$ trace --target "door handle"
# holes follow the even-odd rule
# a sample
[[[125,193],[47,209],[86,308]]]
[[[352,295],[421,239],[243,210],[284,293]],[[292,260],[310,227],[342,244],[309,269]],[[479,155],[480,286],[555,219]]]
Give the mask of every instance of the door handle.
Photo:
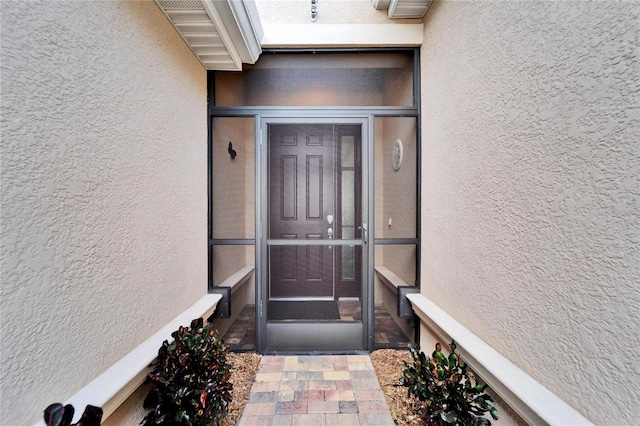
[[[368,242],[368,225],[365,223],[363,223],[360,228],[361,228],[362,234],[362,238],[363,244],[367,244]]]

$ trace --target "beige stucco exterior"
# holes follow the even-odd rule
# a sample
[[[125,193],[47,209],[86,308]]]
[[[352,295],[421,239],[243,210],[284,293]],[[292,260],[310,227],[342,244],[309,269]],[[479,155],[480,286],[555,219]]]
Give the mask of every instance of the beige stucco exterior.
[[[425,23],[422,51],[421,292],[484,340],[596,424],[632,424],[640,417],[639,366],[640,199],[639,30],[640,7],[637,2],[434,2],[424,20],[391,21],[368,0],[320,0],[317,24],[376,24]],[[206,72],[153,2],[1,2],[1,7],[2,204],[0,309],[2,336],[0,424],[32,424],[40,418],[45,405],[66,399],[207,292]],[[384,169],[395,135],[415,130],[376,122],[378,170],[388,187],[376,187],[377,226],[391,237],[415,224],[402,220],[392,208],[405,201],[395,190],[407,175]],[[220,158],[244,197],[231,200],[242,206],[241,231],[252,235],[253,193],[251,126],[244,123],[230,129],[238,138],[239,164]],[[264,24],[309,24],[308,0],[256,0]],[[238,262],[218,271],[217,281],[252,261],[253,251],[221,255]],[[140,391],[111,420],[113,425],[140,414]],[[410,282],[410,264],[395,271]],[[392,263],[393,252],[380,257],[380,262]],[[384,229],[386,217],[393,217],[392,229]],[[422,327],[424,341],[431,333]]]
[[[0,425],[23,425],[37,422],[47,404],[64,401],[207,292],[207,149],[206,72],[153,2],[2,2],[2,145],[1,316],[2,328],[1,401]]]
[[[422,50],[422,231],[422,292],[490,345],[597,424],[635,424],[640,416],[639,372],[640,264],[638,253],[640,238],[639,70],[638,41],[640,6],[637,2],[500,2],[436,2],[427,13]]]

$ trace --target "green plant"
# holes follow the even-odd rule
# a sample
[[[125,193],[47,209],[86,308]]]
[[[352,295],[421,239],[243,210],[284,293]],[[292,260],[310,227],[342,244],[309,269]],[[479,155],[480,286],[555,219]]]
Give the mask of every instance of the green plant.
[[[69,404],[64,406],[60,403],[55,403],[48,406],[44,411],[44,420],[47,426],[71,426],[71,424],[75,410],[73,406]],[[99,426],[102,418],[103,412],[102,408],[90,405],[87,405],[79,421],[72,426]]]
[[[453,341],[450,346],[451,352],[448,358],[441,352],[441,344],[437,342],[435,350],[430,358],[416,348],[409,346],[413,361],[413,365],[405,363],[405,369],[399,381],[400,385],[408,388],[408,396],[412,395],[420,400],[423,404],[423,410],[421,414],[429,425],[491,425],[490,421],[482,416],[489,412],[493,419],[498,420],[497,409],[490,403],[494,400],[484,391],[489,387],[485,384],[479,384],[473,373],[467,369],[466,364],[461,366],[458,355],[455,353],[456,345]]]
[[[153,409],[143,419],[142,424],[147,425],[169,424],[176,425],[208,425],[217,424],[227,413],[227,409],[231,399],[232,384],[229,380],[231,375],[231,365],[226,362],[228,349],[210,322],[203,326],[203,319],[199,318],[192,321],[190,328],[181,327],[171,335],[175,340],[171,343],[164,341],[158,352],[158,356],[152,364],[152,371],[147,375],[147,380],[155,385],[144,400],[144,408]]]

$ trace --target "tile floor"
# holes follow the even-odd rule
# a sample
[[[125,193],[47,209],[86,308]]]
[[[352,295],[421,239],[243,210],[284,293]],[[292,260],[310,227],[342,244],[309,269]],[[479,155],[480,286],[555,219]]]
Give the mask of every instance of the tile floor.
[[[395,425],[368,355],[319,355],[317,356],[263,356],[254,382],[251,389],[249,402],[246,406],[238,425],[243,426],[263,425],[267,426],[328,425]]]
[[[236,320],[223,337],[224,342],[229,346],[231,351],[255,351],[255,309],[254,305],[247,305]],[[394,321],[383,305],[376,305],[375,310],[375,349],[389,348],[394,349],[406,348],[414,336],[407,337]],[[361,317],[359,305],[359,302],[348,302],[339,301],[339,309],[342,321],[359,321]]]

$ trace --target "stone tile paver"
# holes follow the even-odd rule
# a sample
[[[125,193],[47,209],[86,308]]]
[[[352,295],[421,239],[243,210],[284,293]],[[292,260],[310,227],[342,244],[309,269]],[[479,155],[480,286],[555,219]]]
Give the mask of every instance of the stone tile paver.
[[[323,380],[325,372],[321,371],[298,371],[296,374],[296,380],[303,380],[307,381],[314,380]]]
[[[272,363],[268,364],[265,364],[261,365],[260,370],[261,373],[272,373],[281,372],[283,371],[283,367],[282,363]]]
[[[337,381],[335,382],[336,386],[336,390],[354,390],[353,383],[350,381],[340,380],[342,381]]]
[[[374,401],[371,400],[367,401],[357,401],[358,412],[363,413],[381,413],[388,412],[388,408],[380,403],[380,401]]]
[[[326,424],[329,425],[352,426],[358,426],[362,423],[359,422],[358,413],[342,413],[334,414],[330,413],[326,415]]]
[[[354,391],[350,390],[337,390],[335,391],[325,391],[325,400],[346,401],[354,401],[356,400],[355,396]]]
[[[282,380],[296,380],[298,372],[296,371],[283,371],[282,374]]]
[[[339,409],[340,413],[357,413],[358,411],[358,406],[356,402],[354,401],[339,401]]]
[[[333,364],[317,363],[319,364],[309,364],[309,371],[332,371],[335,369],[334,368]]]
[[[355,395],[357,401],[365,400],[369,400],[382,401],[386,403],[383,392],[379,389],[354,389]]]
[[[379,381],[376,379],[356,379],[351,381],[351,383],[353,387],[353,389],[379,389],[380,387]]]
[[[279,396],[278,401],[294,401],[295,399],[295,391],[291,390],[284,390],[279,392]]]
[[[302,401],[317,400],[324,401],[324,390],[305,390],[303,391],[295,391],[295,401]]]
[[[276,403],[248,403],[244,409],[243,416],[247,415],[248,416],[267,416],[275,414]]]
[[[389,412],[385,413],[358,413],[359,420],[361,425],[372,426],[385,426],[394,425],[394,422]]]
[[[360,379],[376,379],[377,381],[377,376],[374,370],[352,370],[351,372],[350,370],[351,380]]]
[[[367,370],[373,370],[371,363],[365,363],[360,362],[356,363],[348,363],[348,368],[350,371]]]
[[[255,381],[258,382],[280,382],[282,379],[282,373],[278,372],[279,373],[266,373],[258,372],[256,375]]]
[[[308,384],[308,389],[311,390],[336,390],[337,388],[336,383],[335,381],[327,380],[310,380]]]
[[[250,394],[250,403],[273,403],[279,401],[279,392],[275,391],[269,392],[254,392]]]
[[[275,415],[273,418],[272,426],[291,426],[292,424],[292,415]]]
[[[291,380],[287,381],[282,381],[280,384],[280,390],[300,391],[307,390],[309,382],[304,380]]]
[[[326,372],[321,372],[322,374],[322,378],[325,380],[351,380],[350,374],[349,371],[324,371]]]
[[[376,375],[368,355],[324,355],[322,356],[263,356],[257,375],[250,392],[250,399],[238,424],[242,426],[286,426],[307,425],[356,426],[394,425]]]
[[[244,414],[238,423],[238,426],[273,426],[272,420],[271,416],[244,416]]]
[[[294,414],[292,417],[292,426],[326,426],[325,418],[325,414],[321,413],[315,413],[313,414]]]
[[[284,363],[286,357],[284,356],[268,356],[262,358],[261,365],[265,364],[278,363]]]
[[[306,414],[307,410],[308,402],[306,401],[297,401],[288,401],[278,402],[275,407],[275,414]]]
[[[308,371],[309,369],[309,365],[305,363],[289,363],[285,362],[284,364],[283,371]]]
[[[251,389],[252,392],[264,392],[277,391],[280,389],[281,383],[279,382],[254,382],[254,383]]]
[[[317,413],[341,413],[340,408],[339,401],[312,400],[308,400],[308,414]]]

